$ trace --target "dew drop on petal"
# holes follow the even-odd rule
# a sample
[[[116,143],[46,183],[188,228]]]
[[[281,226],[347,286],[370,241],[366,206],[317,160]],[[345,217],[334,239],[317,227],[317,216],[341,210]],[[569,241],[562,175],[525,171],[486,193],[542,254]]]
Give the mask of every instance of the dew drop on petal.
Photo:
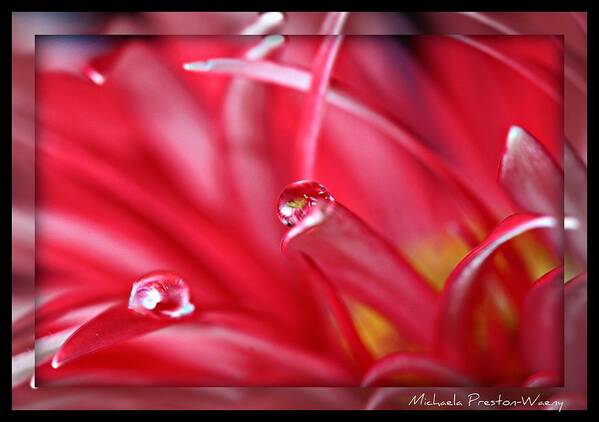
[[[317,182],[313,181],[302,180],[290,184],[284,189],[279,198],[277,209],[277,215],[283,224],[289,227],[292,227],[309,215],[315,210],[323,211],[333,204],[334,199],[325,186]]]
[[[195,310],[195,306],[190,302],[190,295],[188,286],[180,275],[170,272],[164,272],[155,272],[145,275],[133,284],[128,304],[128,308],[137,313],[149,316],[161,318],[179,318],[190,314]]]

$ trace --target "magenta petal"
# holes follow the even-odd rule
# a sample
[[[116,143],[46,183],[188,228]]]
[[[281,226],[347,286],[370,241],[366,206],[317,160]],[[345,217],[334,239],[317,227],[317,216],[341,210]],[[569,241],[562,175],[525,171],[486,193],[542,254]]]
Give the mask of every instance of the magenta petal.
[[[419,344],[425,344],[431,339],[434,313],[437,299],[436,295],[430,286],[410,265],[397,249],[376,233],[348,209],[336,201],[330,206],[325,214],[309,215],[287,233],[282,242],[282,250],[287,253],[303,254],[311,259],[314,265],[327,277],[340,293],[362,301],[388,317],[398,328],[402,337]]]
[[[132,338],[140,336],[160,329],[185,319],[160,319],[141,316],[128,309],[124,302],[109,308],[77,329],[64,343],[53,359],[52,366],[56,369],[66,362]]]
[[[587,171],[586,167],[569,145],[565,142],[564,149],[564,165],[565,171],[564,176],[565,188],[564,192],[565,216],[575,219],[576,227],[571,230],[566,230],[565,235],[566,245],[573,255],[582,265],[586,267],[587,259]]]
[[[559,217],[563,214],[562,210],[563,172],[540,143],[520,127],[512,126],[508,135],[505,151],[501,161],[499,177],[501,182],[506,188],[514,199],[524,210]]]
[[[484,296],[485,280],[479,276],[484,265],[496,250],[515,237],[532,229],[557,227],[557,221],[552,217],[529,214],[516,214],[509,217],[499,224],[482,242],[460,261],[449,276],[442,294],[437,322],[437,347],[440,355],[454,366],[464,369],[476,364],[469,358],[477,347],[473,341],[474,311],[477,305]]]
[[[564,290],[564,359],[565,369],[564,367],[565,384],[569,391],[581,392],[586,391],[587,379],[587,274],[584,272],[567,283]]]
[[[523,356],[526,366],[531,373],[540,372],[552,372],[556,374],[563,374],[563,331],[562,327],[563,315],[563,279],[564,275],[563,266],[549,272],[537,281],[524,300],[521,317],[520,334],[520,342]],[[561,375],[556,378],[557,382],[554,386],[561,385],[562,379]]]
[[[385,357],[373,365],[363,378],[362,385],[367,386],[393,385],[392,377],[404,376],[417,377],[426,381],[427,385],[442,386],[461,386],[474,385],[474,382],[456,371],[428,358],[405,353],[397,353]]]

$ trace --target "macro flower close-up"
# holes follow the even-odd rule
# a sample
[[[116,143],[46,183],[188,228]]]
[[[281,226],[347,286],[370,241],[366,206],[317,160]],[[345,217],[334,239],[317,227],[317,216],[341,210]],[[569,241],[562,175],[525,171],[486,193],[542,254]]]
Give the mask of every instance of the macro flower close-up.
[[[13,33],[13,406],[25,408],[112,408],[184,408],[200,390],[202,407],[281,407],[374,408],[394,400],[395,388],[547,388],[545,409],[562,402],[574,408],[586,408],[586,56],[562,36],[514,32],[522,25],[541,25],[539,18],[494,20],[485,14],[423,14],[417,19],[398,13],[267,13],[149,13],[140,17],[122,13],[85,21],[58,15],[44,22],[50,29],[35,38],[35,74],[25,82],[32,55]],[[489,35],[443,35],[454,18],[505,29]],[[576,34],[587,31],[585,14],[570,13],[563,18]],[[131,387],[157,387],[157,391],[118,397],[114,391]],[[52,391],[58,387],[72,389],[72,397],[63,402]],[[59,35],[51,26],[73,25],[73,35]],[[171,387],[188,387],[170,402]],[[94,399],[80,387],[99,388]],[[280,392],[263,392],[262,387],[281,387]],[[364,387],[356,393],[340,387]],[[35,278],[34,293],[25,285]]]

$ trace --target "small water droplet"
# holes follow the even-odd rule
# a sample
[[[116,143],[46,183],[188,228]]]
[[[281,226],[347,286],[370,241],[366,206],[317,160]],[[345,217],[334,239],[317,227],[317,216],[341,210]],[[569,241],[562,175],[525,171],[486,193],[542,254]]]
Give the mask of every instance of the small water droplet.
[[[334,199],[325,186],[315,181],[302,180],[290,184],[284,189],[279,198],[277,209],[277,215],[283,224],[287,226],[292,227],[302,220],[316,209],[323,211],[327,209],[334,201]]]
[[[195,307],[190,301],[190,296],[189,289],[182,277],[174,273],[161,271],[152,273],[145,275],[133,284],[128,305],[129,309],[144,315],[162,318],[176,318],[188,315],[194,311]]]

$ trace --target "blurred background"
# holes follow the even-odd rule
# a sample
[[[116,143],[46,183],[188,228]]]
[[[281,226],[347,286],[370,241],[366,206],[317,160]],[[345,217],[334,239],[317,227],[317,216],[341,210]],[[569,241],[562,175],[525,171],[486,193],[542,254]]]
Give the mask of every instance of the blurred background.
[[[271,121],[273,116],[257,115],[256,101],[264,103],[264,92],[252,91],[250,103],[234,102],[227,110],[226,78],[190,74],[179,67],[181,63],[224,57],[239,57],[252,48],[257,37],[230,37],[234,34],[257,35],[280,33],[288,35],[284,50],[275,53],[277,61],[294,66],[306,66],[317,51],[317,40],[292,36],[318,34],[324,13],[291,13],[274,22],[260,20],[260,13],[15,13],[13,22],[13,322],[32,311],[34,292],[35,202],[53,209],[55,197],[45,197],[35,186],[35,159],[35,118],[40,119],[51,129],[44,133],[57,148],[71,148],[54,140],[66,132],[90,139],[81,155],[70,149],[71,158],[86,164],[86,152],[123,168],[159,197],[170,200],[183,197],[203,210],[194,217],[205,218],[207,226],[222,212],[229,193],[218,184],[224,170],[218,164],[220,135],[234,143],[260,137],[282,140],[279,145],[234,145],[243,153],[227,155],[239,173],[226,176],[236,181],[246,212],[241,215],[253,224],[272,227],[263,237],[250,239],[267,255],[276,253],[283,229],[268,209],[269,201],[250,201],[252,195],[274,196],[291,178],[292,149],[286,141],[292,139],[295,119],[301,109],[301,97],[275,91],[268,96],[269,109],[276,117],[268,133],[249,135],[241,117]],[[427,115],[446,99],[436,97],[434,80],[454,65],[463,80],[498,71],[492,53],[469,75],[441,44],[427,42],[424,38],[389,37],[375,39],[366,37],[351,38],[338,60],[335,87],[360,98],[364,103],[385,109],[385,115],[401,115],[405,126],[452,165],[470,175],[471,188],[486,192],[499,218],[514,209],[495,182],[497,161],[508,124],[461,127],[449,116]],[[564,65],[563,132],[580,160],[586,163],[586,16],[582,13],[351,13],[343,32],[355,35],[470,34],[564,34],[563,42],[544,44],[531,39],[521,54],[509,46],[496,45],[496,51],[512,51],[515,55],[508,63],[530,60],[546,85],[560,86],[551,76],[561,65],[562,45]],[[390,190],[388,202],[381,203],[377,188],[370,199],[368,184],[382,184],[383,180],[359,178],[372,170],[351,168],[364,149],[329,150],[324,146],[316,173],[337,198],[382,232],[404,237],[401,242],[410,245],[408,255],[433,280],[443,280],[466,250],[451,241],[442,249],[450,256],[430,260],[431,246],[416,244],[425,232],[429,243],[440,242],[433,236],[441,231],[430,222],[444,221],[441,232],[449,234],[454,215],[433,205],[443,201],[441,189],[432,182],[427,190],[433,197],[423,198],[418,191]],[[224,389],[190,392],[199,407],[210,406],[216,399],[223,407],[274,407],[295,406],[298,400],[310,407],[364,407],[373,397],[370,392],[335,389],[307,390],[301,394],[258,390],[253,393],[239,393]],[[506,115],[520,111],[526,115],[520,122],[541,139],[557,161],[560,157],[562,121],[547,126],[547,115],[555,109],[533,109],[539,103],[525,95],[516,101],[507,97],[518,90],[497,85],[498,103],[510,108]],[[56,407],[82,406],[63,398],[18,384],[12,399],[20,407],[37,407],[36,399]],[[365,137],[369,133],[338,116],[338,124],[323,127],[324,136],[332,138]],[[192,133],[218,141],[202,150],[177,149],[177,144],[167,142],[174,132],[180,140]],[[461,92],[464,107],[474,118],[506,111],[486,108],[475,92]],[[61,220],[50,214],[39,221],[38,231],[47,220],[61,236],[81,237],[87,234],[73,232],[74,220]],[[422,225],[398,216],[409,215],[398,196],[436,211],[417,219]],[[90,80],[89,91],[76,98],[65,94],[74,91],[62,74],[73,73]],[[193,38],[144,37],[136,41],[119,37],[85,37],[89,35],[228,35],[203,41]],[[124,390],[114,407],[146,407],[156,394],[133,398]],[[52,77],[36,86],[44,95],[44,111],[35,115],[35,68]],[[399,177],[384,159],[388,151],[382,146],[367,150],[370,161],[388,169],[388,175]],[[33,345],[34,333],[20,332],[15,339],[13,326],[13,353],[20,353]],[[114,109],[118,96],[103,104],[92,90],[104,84],[122,99],[121,109]],[[163,77],[184,79],[187,92],[168,89],[169,96],[159,95],[167,86],[159,86]],[[53,181],[51,172],[40,180],[66,191],[76,175],[66,173]],[[77,392],[88,407],[98,406],[99,398],[113,393],[99,388],[97,392]],[[112,258],[126,256],[127,265],[134,267],[136,245],[123,245],[123,251],[112,250]],[[166,169],[164,173],[149,171],[147,158],[138,156],[142,143],[148,156],[163,157],[164,163],[152,163],[151,169]],[[124,123],[130,108],[137,110],[141,133]],[[273,174],[259,174],[261,157],[272,157]],[[404,159],[402,168],[418,181],[426,179]],[[164,407],[172,408],[189,404],[176,394]],[[117,216],[104,208],[101,220],[114,223]],[[217,122],[223,133],[206,132],[209,122]],[[481,132],[498,141],[491,145],[479,142]],[[141,233],[139,237],[155,244],[161,240]],[[249,173],[255,177],[251,185],[240,182]],[[186,111],[198,109],[203,113],[179,114],[183,104]],[[98,211],[91,200],[83,212]],[[168,98],[180,98],[176,107],[168,105]],[[96,245],[108,245],[110,240],[95,238]],[[529,53],[537,47],[539,54],[531,59]],[[474,142],[464,147],[465,134]],[[173,184],[182,190],[171,196]],[[421,76],[425,67],[432,81]],[[52,285],[53,273],[43,274]],[[64,195],[73,198],[77,188]],[[84,37],[59,37],[74,33]],[[58,36],[35,38],[34,34]],[[139,135],[132,144],[125,141]],[[172,109],[177,115],[163,114]],[[90,120],[88,110],[96,111]]]

